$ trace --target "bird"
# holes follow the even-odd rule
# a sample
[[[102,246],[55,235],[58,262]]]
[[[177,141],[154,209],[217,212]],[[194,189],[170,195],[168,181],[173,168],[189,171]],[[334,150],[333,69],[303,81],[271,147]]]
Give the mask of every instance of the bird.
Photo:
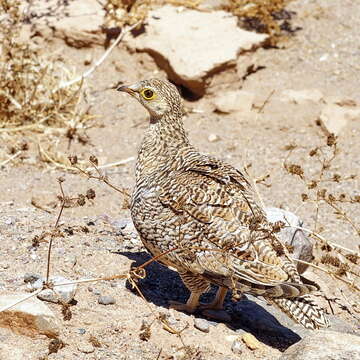
[[[131,85],[123,85],[116,88],[136,99],[149,113],[149,124],[139,148],[135,170],[136,184],[133,191],[130,208],[132,220],[144,246],[160,263],[177,271],[190,294],[186,303],[171,302],[170,307],[191,314],[198,310],[222,311],[227,291],[240,295],[244,293],[262,297],[279,308],[294,320],[310,330],[329,326],[325,311],[315,303],[311,293],[319,289],[317,285],[300,276],[287,248],[277,238],[275,226],[269,223],[254,186],[247,174],[216,158],[199,152],[190,142],[183,124],[184,111],[182,99],[176,86],[168,81],[155,78],[139,81]],[[207,304],[200,303],[200,296],[209,290],[211,285],[219,286],[214,300]]]

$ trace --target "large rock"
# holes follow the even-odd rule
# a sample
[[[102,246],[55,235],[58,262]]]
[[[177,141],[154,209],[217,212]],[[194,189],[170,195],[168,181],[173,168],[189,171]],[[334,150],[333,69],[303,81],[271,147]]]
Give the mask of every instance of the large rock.
[[[296,215],[290,212],[279,208],[269,207],[265,209],[268,220],[272,223],[282,221],[285,225],[290,227],[283,227],[277,235],[280,241],[284,244],[288,245],[292,247],[292,251],[291,256],[296,259],[303,260],[307,262],[312,262],[313,258],[313,245],[311,241],[307,236],[303,230],[297,228],[303,226],[303,221],[299,219]],[[297,263],[297,266],[299,273],[303,273],[307,269],[307,265],[301,263]]]
[[[360,359],[360,337],[358,336],[330,331],[316,331],[306,337],[299,342],[293,345],[286,350],[280,358],[279,360],[337,360]]]
[[[224,11],[202,12],[194,10],[179,8],[168,5],[150,12],[147,21],[146,32],[129,43],[139,51],[147,52],[153,56],[159,66],[167,72],[169,78],[178,84],[183,85],[197,95],[204,95],[206,79],[211,75],[235,64],[235,60],[242,51],[249,50],[260,45],[268,36],[264,34],[253,33],[238,28],[236,17]]]
[[[0,312],[0,327],[8,328],[19,334],[33,337],[39,334],[43,334],[52,337],[58,336],[59,330],[57,322],[55,317],[51,310],[44,304],[36,298],[32,297],[15,305],[7,310]],[[0,309],[16,302],[29,295],[27,294],[12,294],[10,295],[2,295],[0,298]]]
[[[47,1],[32,2],[30,9],[32,16],[32,21],[36,26],[38,32],[45,36],[54,36],[64,39],[70,45],[78,48],[90,46],[93,44],[104,44],[104,35],[102,32],[102,26],[104,23],[104,17],[105,13],[101,4],[96,0],[91,0],[71,1],[64,5],[64,8],[58,6],[58,0],[51,0]]]

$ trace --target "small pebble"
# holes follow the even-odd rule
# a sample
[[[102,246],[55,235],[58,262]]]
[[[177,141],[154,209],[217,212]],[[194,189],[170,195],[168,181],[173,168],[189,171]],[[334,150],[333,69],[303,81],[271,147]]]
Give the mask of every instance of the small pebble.
[[[208,333],[210,331],[210,327],[209,323],[206,319],[196,318],[194,320],[194,327],[203,332]]]
[[[107,305],[114,304],[116,303],[115,299],[111,296],[99,296],[98,301],[99,304]]]
[[[24,278],[24,282],[27,283],[33,283],[42,278],[41,277],[41,276],[37,274],[33,273],[25,273]]]
[[[231,349],[232,352],[239,355],[242,354],[243,350],[244,350],[243,345],[241,341],[238,340],[240,339],[236,339],[232,344]]]
[[[86,333],[86,330],[82,328],[79,328],[78,331],[78,333],[82,335]]]
[[[255,350],[261,347],[261,343],[257,340],[255,336],[249,333],[246,333],[241,336],[242,341],[246,344],[249,349],[254,350]]]
[[[82,343],[77,346],[79,347],[77,347],[80,352],[87,354],[94,352],[95,349],[94,349],[93,345],[86,343]]]
[[[14,224],[14,219],[12,218],[9,218],[5,219],[4,223],[7,225],[11,225]]]
[[[86,65],[86,66],[91,64],[93,59],[92,56],[92,54],[87,54],[85,57],[84,61],[84,65]]]
[[[218,135],[214,134],[210,134],[208,138],[208,141],[211,142],[215,142],[219,140],[220,139]]]
[[[115,220],[112,224],[115,228],[123,230],[124,229],[127,227],[130,221],[129,219],[122,219],[120,220]]]

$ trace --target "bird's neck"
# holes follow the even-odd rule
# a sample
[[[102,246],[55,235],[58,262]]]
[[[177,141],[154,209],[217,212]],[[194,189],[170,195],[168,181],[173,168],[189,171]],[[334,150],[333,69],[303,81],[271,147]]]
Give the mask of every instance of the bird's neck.
[[[155,118],[151,118],[149,127],[146,132],[143,139],[139,150],[136,168],[136,179],[138,183],[143,177],[150,176],[159,170],[161,166],[173,161],[180,149],[190,146],[181,118],[173,118],[169,115],[166,114],[159,119]]]

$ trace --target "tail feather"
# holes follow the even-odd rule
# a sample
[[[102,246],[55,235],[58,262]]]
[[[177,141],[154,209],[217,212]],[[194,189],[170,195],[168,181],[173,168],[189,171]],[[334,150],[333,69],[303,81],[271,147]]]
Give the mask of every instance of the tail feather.
[[[308,329],[316,329],[329,326],[329,323],[324,311],[321,307],[314,303],[312,299],[308,296],[303,296],[298,298],[286,299],[271,299],[270,301],[278,307],[290,317]]]

